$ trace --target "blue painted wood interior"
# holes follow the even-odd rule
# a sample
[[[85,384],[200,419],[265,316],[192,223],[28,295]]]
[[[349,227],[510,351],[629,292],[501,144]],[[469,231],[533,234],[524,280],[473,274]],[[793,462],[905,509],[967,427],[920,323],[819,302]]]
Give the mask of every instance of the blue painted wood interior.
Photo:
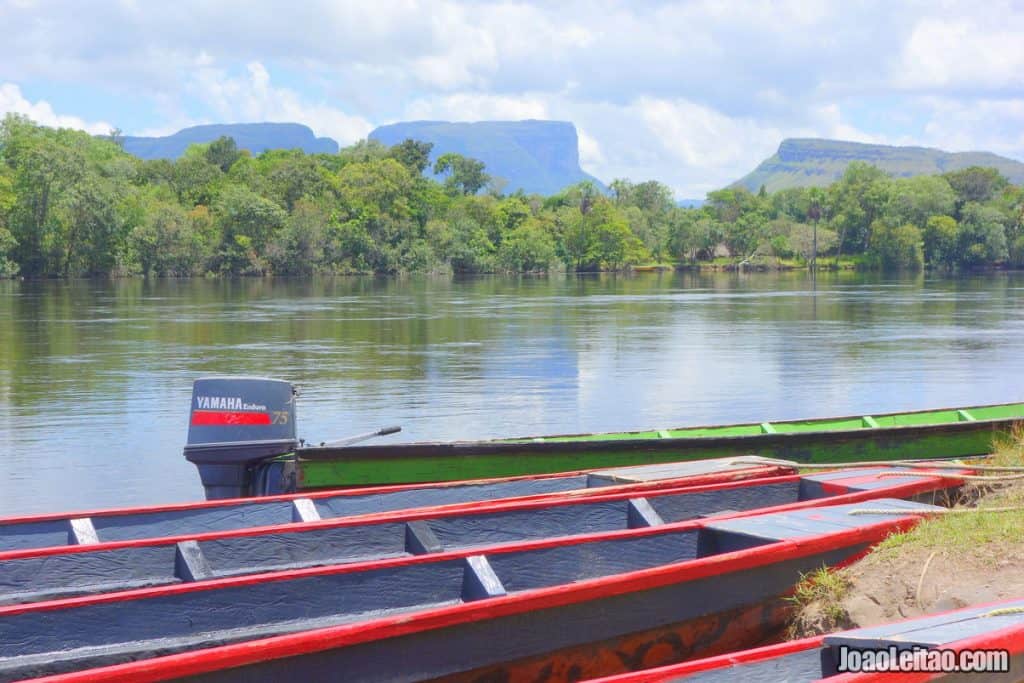
[[[496,550],[467,559],[439,557],[433,561],[349,572],[282,577],[242,586],[209,586],[188,593],[125,597],[111,602],[29,611],[0,618],[0,680],[68,671],[144,657],[332,625],[351,623],[494,597],[692,560],[698,556],[700,534],[743,534],[760,539],[767,552],[774,541],[877,523],[886,516],[851,516],[849,505],[823,510],[803,510],[706,523],[703,529],[665,530],[659,533],[590,541],[531,550]],[[535,642],[548,650],[568,637],[593,639],[600,632],[628,633],[762,600],[782,593],[799,578],[799,573],[842,559],[863,548],[841,547],[825,553],[661,589],[641,591],[640,595],[591,600],[583,608],[542,610],[548,613],[522,617],[529,623],[529,633],[515,633],[515,642]],[[453,642],[447,646],[461,652],[461,661],[480,666],[493,656],[493,646],[476,656],[464,650],[465,642]],[[931,506],[887,500],[873,501],[872,507],[925,509]],[[584,609],[584,618],[600,622],[561,621],[575,609]],[[399,537],[403,546],[407,539],[404,526]]]
[[[395,522],[364,523],[357,526],[326,528],[293,527],[277,532],[251,536],[233,535],[221,539],[192,542],[189,559],[205,568],[197,574],[176,547],[135,547],[0,561],[0,605],[191,581],[208,576],[223,577],[271,571],[356,562],[565,536],[612,531],[695,519],[729,510],[748,510],[798,501],[804,483],[792,481],[733,487],[710,492],[650,493],[641,498],[553,505],[525,510],[486,513],[444,514],[407,524],[398,514]],[[701,540],[704,555],[755,546],[765,537],[747,524],[743,533],[724,526],[718,534],[705,533]],[[810,534],[817,527],[797,516],[789,516],[787,525],[800,525]]]
[[[576,503],[508,512],[447,515],[411,522],[368,523],[349,527],[319,528],[295,527],[275,533],[190,542],[192,563],[201,562],[210,576],[219,577],[388,558],[522,541],[612,531],[694,519],[728,509],[752,509],[797,501],[800,484],[790,481],[704,492],[665,494],[650,492],[642,498]],[[181,561],[181,551],[134,547],[0,561],[0,605],[196,580],[199,576]],[[644,508],[646,517],[639,516],[638,508]]]
[[[90,518],[100,542],[131,540],[176,535],[186,535],[290,523],[295,521],[295,507],[291,501],[252,502],[221,506],[105,515],[97,515]],[[495,500],[504,498],[564,492],[588,487],[587,475],[422,488],[361,495],[343,495],[318,498],[312,501],[319,516],[324,519],[345,516],[392,511],[409,508]],[[0,552],[74,544],[70,519],[58,519],[53,521],[0,523]],[[589,485],[608,485],[608,482],[594,482]]]
[[[81,544],[90,540],[104,542],[186,535],[312,520],[307,509],[310,505],[320,519],[393,511],[409,508],[495,500],[503,498],[554,493],[619,484],[628,481],[654,481],[668,477],[682,477],[727,469],[720,459],[690,463],[671,463],[663,466],[631,468],[571,476],[419,488],[373,494],[328,496],[297,504],[291,501],[248,501],[224,506],[99,515],[79,521],[87,530],[89,524],[96,532],[93,540],[76,529],[72,519],[0,523],[0,552],[22,549]],[[842,480],[851,476],[848,471],[804,477],[798,489],[780,484],[779,490],[737,488],[730,491],[703,494],[711,503],[698,498],[659,502],[664,505],[682,505],[679,509],[664,511],[655,506],[655,510],[666,520],[689,519],[723,510],[744,510],[756,507],[826,497],[820,483],[830,482],[842,485]],[[866,490],[912,481],[912,478],[879,478],[854,484],[849,490]],[[858,471],[857,476],[893,470],[879,467]]]

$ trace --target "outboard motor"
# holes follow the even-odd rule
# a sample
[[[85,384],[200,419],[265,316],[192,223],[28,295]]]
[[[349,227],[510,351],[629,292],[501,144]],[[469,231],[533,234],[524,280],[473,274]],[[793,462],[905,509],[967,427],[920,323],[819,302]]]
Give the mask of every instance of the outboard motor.
[[[298,445],[296,433],[295,392],[291,383],[275,379],[255,377],[213,377],[197,379],[194,383],[187,444],[184,450],[185,457],[197,466],[208,500],[245,496],[251,494],[253,473],[257,464],[268,459],[294,452]]]

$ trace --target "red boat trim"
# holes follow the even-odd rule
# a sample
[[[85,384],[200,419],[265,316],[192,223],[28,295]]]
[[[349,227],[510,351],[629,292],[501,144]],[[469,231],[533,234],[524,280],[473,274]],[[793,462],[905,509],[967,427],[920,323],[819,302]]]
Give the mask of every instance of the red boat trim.
[[[407,509],[331,518],[310,522],[299,522],[178,535],[80,545],[66,545],[23,549],[0,552],[0,561],[24,558],[170,544],[188,540],[205,541],[229,537],[246,537],[301,530],[321,529],[400,521],[413,521],[438,517],[528,510],[575,504],[582,498],[591,503],[628,499],[651,489],[644,483],[644,488],[622,487],[605,487],[594,489],[580,489],[576,492],[553,493],[481,502],[475,501],[431,507]],[[904,498],[937,490],[943,480],[960,485],[964,481],[952,476],[937,474],[933,477],[916,477],[913,481],[889,487],[717,515],[715,519],[722,519],[864,501],[885,497]],[[711,492],[726,489],[741,488],[800,480],[801,474],[671,488],[656,488],[660,495]],[[675,526],[670,524],[655,528],[662,529]],[[617,489],[609,494],[604,491],[612,488]]]
[[[89,517],[105,517],[134,514],[142,514],[223,507],[248,504],[287,502],[297,499],[310,499],[315,500],[328,497],[366,495],[424,488],[443,488],[529,480],[542,480],[573,477],[603,471],[599,470],[581,470],[541,475],[531,475],[438,482],[404,484],[344,489],[319,490],[259,497],[245,497],[139,507],[115,508],[17,516],[0,518],[0,525],[53,521],[67,519]],[[793,468],[781,466],[762,466],[758,465],[731,471],[691,475],[674,479],[623,485],[636,486],[638,490],[657,487],[671,481],[695,481],[705,483],[736,481],[750,477],[794,474]],[[565,494],[559,493],[536,494],[522,497],[527,498]],[[617,488],[608,486],[578,490],[583,491]]]
[[[596,502],[632,497],[655,490],[663,493],[701,492],[768,483],[779,483],[797,478],[801,475],[788,474],[778,477],[729,479],[721,482],[718,476],[707,477],[713,482],[704,483],[704,477],[692,479],[688,477],[651,482],[579,489],[481,501],[474,501],[336,517],[310,522],[298,522],[248,527],[197,533],[103,542],[85,545],[63,545],[22,549],[0,552],[0,561],[59,554],[136,547],[191,540],[201,541],[233,536],[248,536],[310,528],[327,528],[401,519],[416,520],[444,514],[499,511],[510,509],[526,509],[571,503],[580,500]],[[234,499],[256,503],[314,497],[289,495],[284,497],[271,497],[255,499]],[[923,477],[919,479],[928,491],[929,479]],[[337,492],[325,492],[321,497],[337,496]],[[352,495],[362,494],[367,490],[357,490]]]
[[[194,410],[191,416],[191,426],[240,426],[271,425],[271,417],[269,413],[262,412],[222,411],[212,411]]]
[[[909,515],[905,518],[806,538],[781,541],[758,547],[690,561],[552,587],[537,589],[490,600],[446,607],[359,623],[318,629],[48,677],[36,680],[66,683],[81,681],[160,681],[283,658],[488,619],[551,608],[684,582],[781,562],[844,547],[877,543],[893,532],[909,529],[920,520],[921,516]],[[191,585],[139,590],[110,595],[40,603],[38,607],[53,609],[84,602],[111,602],[128,597],[146,597],[213,588],[210,581]],[[223,580],[218,585],[243,585],[270,580],[280,580],[307,573],[299,571]],[[587,538],[553,539],[529,545],[534,548],[623,536],[623,532],[591,535]],[[659,527],[624,532],[636,536],[666,531],[671,526]],[[395,564],[386,560],[357,566],[362,570]],[[423,559],[435,560],[464,556],[471,553],[450,553]],[[673,531],[687,526],[699,528],[703,523],[674,525]],[[526,549],[523,545],[499,552]],[[356,568],[350,565],[343,569],[351,571]],[[13,611],[3,608],[0,615]]]

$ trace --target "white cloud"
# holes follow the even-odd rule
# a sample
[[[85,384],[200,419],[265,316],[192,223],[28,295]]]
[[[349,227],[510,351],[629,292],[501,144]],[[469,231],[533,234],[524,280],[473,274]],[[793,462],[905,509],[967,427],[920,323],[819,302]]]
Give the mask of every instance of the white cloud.
[[[15,113],[24,115],[41,125],[58,128],[69,128],[83,130],[92,134],[108,134],[114,127],[105,122],[88,122],[76,116],[57,114],[50,103],[44,100],[31,101],[24,97],[19,86],[13,83],[2,83],[0,87],[0,114]]]
[[[70,83],[83,90],[134,102],[142,127],[167,132],[195,123],[268,120],[301,122],[346,144],[365,135],[375,124],[408,119],[472,120],[547,118],[573,121],[579,132],[581,164],[600,178],[662,179],[683,196],[697,196],[740,177],[773,151],[784,136],[817,136],[894,144],[928,144],[950,149],[985,148],[1022,158],[1020,102],[1024,84],[1024,9],[1018,0],[996,0],[982,5],[964,0],[834,3],[793,0],[626,2],[622,0],[566,0],[556,3],[509,0],[376,0],[372,3],[266,0],[254,6],[242,0],[96,3],[84,14],[69,0],[1,3],[0,82],[57,88]],[[115,109],[106,118],[123,117],[125,109]]]
[[[403,112],[403,120],[426,119],[436,119],[458,121],[544,119],[549,117],[549,109],[543,97],[527,94],[516,96],[494,95],[475,93],[456,93],[439,97],[418,99],[410,102]]]
[[[990,151],[1018,158],[1024,158],[1024,96],[1012,99],[1002,100],[983,99],[966,103],[952,98],[929,98],[925,101],[931,108],[932,114],[923,131],[924,143],[949,150],[960,151]]]
[[[606,163],[600,144],[581,127],[577,125],[577,130],[580,160],[581,167],[585,169],[595,165],[601,165]]]
[[[223,70],[211,67],[201,67],[196,72],[191,86],[195,96],[204,101],[223,122],[296,122],[308,125],[319,135],[330,136],[342,144],[349,144],[366,136],[374,128],[366,119],[321,102],[307,102],[291,89],[273,86],[269,72],[261,62],[248,63],[246,76],[234,77]]]
[[[902,51],[900,62],[893,75],[893,81],[898,87],[930,90],[956,88],[981,89],[1019,89],[1024,86],[1024,17],[1019,12],[1015,15],[1008,7],[995,5],[987,8],[985,14],[992,20],[982,24],[975,16],[923,18],[914,28]]]

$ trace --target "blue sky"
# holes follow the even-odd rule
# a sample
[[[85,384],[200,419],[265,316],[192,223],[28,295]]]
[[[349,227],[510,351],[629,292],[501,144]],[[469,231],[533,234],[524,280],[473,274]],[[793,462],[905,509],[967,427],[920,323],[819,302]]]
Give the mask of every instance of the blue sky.
[[[128,134],[166,134],[188,125],[211,122],[298,121],[345,144],[361,139],[376,125],[410,119],[470,120],[544,118],[574,121],[580,133],[582,167],[603,179],[662,180],[681,197],[698,197],[741,176],[774,151],[783,137],[814,136],[893,144],[916,144],[956,151],[983,149],[1024,160],[1024,2],[806,2],[798,0],[773,2],[521,2],[382,0],[358,3],[312,0],[297,2],[194,2],[0,0],[0,110],[21,112],[44,124],[76,127],[99,133],[116,126]]]

